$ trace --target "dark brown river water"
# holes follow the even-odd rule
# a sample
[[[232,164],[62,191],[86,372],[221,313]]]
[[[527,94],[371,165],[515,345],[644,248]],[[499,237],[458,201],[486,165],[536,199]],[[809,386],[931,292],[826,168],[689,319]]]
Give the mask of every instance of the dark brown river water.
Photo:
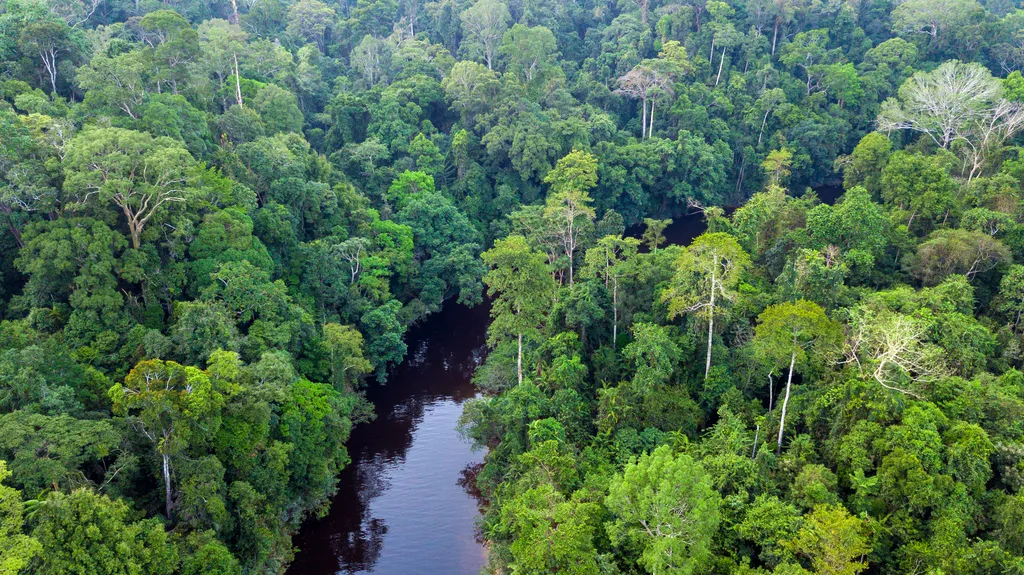
[[[339,489],[327,518],[308,521],[293,542],[301,550],[287,575],[369,574],[396,575],[477,575],[485,562],[485,550],[476,536],[475,522],[479,516],[478,503],[465,488],[467,472],[482,461],[484,452],[470,450],[469,444],[454,431],[464,402],[476,394],[471,379],[474,369],[484,359],[488,309],[484,304],[471,309],[453,303],[408,333],[408,358],[392,373],[386,386],[373,385],[368,394],[378,413],[376,421],[355,427],[348,446],[353,461],[340,475]],[[707,229],[701,213],[678,217],[665,231],[667,243],[686,245]],[[838,187],[823,187],[815,189],[823,202],[833,204],[843,191]],[[629,235],[640,235],[643,227],[630,228]]]
[[[306,522],[294,542],[300,550],[287,575],[365,574],[406,575],[477,575],[485,562],[485,550],[476,537],[475,522],[479,515],[478,503],[463,485],[467,471],[483,460],[484,452],[475,450],[455,431],[464,401],[476,395],[470,377],[484,357],[488,310],[484,304],[471,309],[450,303],[442,311],[411,330],[407,338],[409,349],[406,361],[392,372],[386,385],[372,387],[367,394],[375,406],[377,420],[356,427],[348,444],[352,462],[339,476],[339,489],[327,517]]]

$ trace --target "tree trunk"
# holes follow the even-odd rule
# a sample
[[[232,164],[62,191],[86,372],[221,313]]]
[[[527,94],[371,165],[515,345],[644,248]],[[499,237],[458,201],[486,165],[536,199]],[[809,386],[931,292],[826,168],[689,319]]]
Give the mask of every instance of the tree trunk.
[[[19,248],[23,248],[24,246],[20,229],[13,224],[8,222],[8,228],[10,232],[16,241],[16,243]]]
[[[723,46],[722,55],[720,61],[720,65],[718,70],[718,74],[717,74],[715,86],[719,86],[720,79],[724,65],[724,61],[726,48]]]
[[[518,381],[519,384],[522,384],[523,380],[522,365],[523,349],[522,344],[522,333],[518,332],[518,337],[517,373]]]
[[[642,139],[646,137],[647,112],[647,100],[646,95],[642,100]]]
[[[126,217],[132,242],[133,248],[139,249],[141,245],[141,230],[142,226],[139,223],[139,221],[131,211],[127,204],[122,204],[122,210]]]
[[[51,84],[52,90],[51,94],[56,98],[57,92],[56,80],[57,74],[57,63],[56,54],[51,52],[49,60],[45,53],[41,52],[40,54],[47,72]]]
[[[617,348],[617,321],[618,317],[617,310],[617,276],[613,280],[613,349]]]
[[[757,145],[760,146],[762,142],[763,132],[766,125],[767,116],[770,114],[771,108],[767,108],[765,113],[763,119],[762,125],[759,134],[758,141]]]
[[[778,33],[780,22],[778,18],[776,18],[774,29],[772,44],[771,56],[774,56],[776,51],[776,46]]]
[[[165,485],[165,510],[168,521],[172,520],[172,493],[170,473],[169,457],[166,453],[162,453],[162,468]]]
[[[240,85],[240,75],[238,63],[237,54],[233,52],[235,74],[236,80],[236,94],[237,104],[241,107],[243,106],[243,102],[241,90]]]
[[[648,139],[653,136],[654,113],[656,98],[651,100],[651,107],[649,125],[647,132]]]
[[[777,445],[777,455],[781,454],[786,414],[790,395],[791,385],[795,361],[796,351],[794,351],[791,356],[791,360],[784,399],[781,412],[780,421],[780,426]]]
[[[715,293],[716,289],[715,274],[716,273],[712,272],[711,291],[711,299],[709,309],[707,346],[705,380],[708,378],[711,364],[712,354],[713,331],[715,304]]]

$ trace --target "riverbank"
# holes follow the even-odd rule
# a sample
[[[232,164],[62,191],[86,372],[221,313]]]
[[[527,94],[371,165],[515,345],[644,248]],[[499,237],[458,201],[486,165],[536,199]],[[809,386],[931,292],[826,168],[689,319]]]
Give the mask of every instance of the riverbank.
[[[385,385],[372,385],[367,394],[378,415],[374,421],[357,426],[348,444],[352,461],[339,477],[338,491],[325,518],[307,521],[294,541],[300,551],[287,574],[304,575],[383,573],[390,575],[475,575],[486,562],[486,551],[475,535],[479,506],[465,478],[483,461],[484,451],[476,451],[455,431],[464,401],[477,395],[470,377],[484,357],[488,310],[485,305],[472,308],[451,304],[409,332],[407,359],[396,368]]]

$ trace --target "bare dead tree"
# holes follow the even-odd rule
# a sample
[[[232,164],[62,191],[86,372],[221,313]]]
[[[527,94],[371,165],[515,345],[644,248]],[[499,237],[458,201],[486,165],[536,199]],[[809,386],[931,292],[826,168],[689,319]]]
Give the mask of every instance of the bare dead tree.
[[[669,77],[648,65],[640,64],[618,79],[619,88],[615,92],[640,101],[642,106],[642,138],[649,138],[653,130],[653,126],[656,101],[662,97],[669,96],[673,93]],[[648,101],[650,105],[650,119],[648,122]]]
[[[854,325],[847,337],[845,363],[855,365],[865,379],[873,379],[884,388],[921,399],[920,392],[907,386],[917,387],[931,383],[947,375],[942,349],[926,341],[927,328],[922,321],[899,313],[886,312],[874,317],[861,317]]]

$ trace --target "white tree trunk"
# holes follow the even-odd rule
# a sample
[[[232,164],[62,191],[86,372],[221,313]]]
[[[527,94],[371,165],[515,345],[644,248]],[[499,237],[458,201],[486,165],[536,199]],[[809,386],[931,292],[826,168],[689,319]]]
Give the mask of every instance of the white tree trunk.
[[[647,112],[647,100],[645,96],[642,101],[642,139],[646,137]]]
[[[772,109],[768,107],[764,115],[762,124],[759,133],[758,141],[757,145],[760,146],[762,141],[763,131],[766,125],[767,117]]]
[[[796,351],[792,353],[787,381],[785,394],[780,417],[780,426],[777,445],[777,454],[781,454],[785,422],[788,404],[795,361]]]
[[[647,131],[647,137],[650,138],[653,134],[654,115],[654,111],[656,99],[652,99],[651,104],[651,110],[650,114],[649,127]]]
[[[56,80],[57,76],[57,59],[55,50],[50,50],[49,53],[41,51],[40,54],[48,75],[51,84],[52,90],[51,94],[56,98],[57,92]]]
[[[233,52],[234,65],[236,81],[236,95],[237,103],[241,108],[243,105],[242,93],[240,86],[240,75],[238,63],[237,54]]]
[[[727,48],[723,47],[722,54],[720,61],[720,65],[718,70],[718,74],[717,74],[715,86],[718,86],[721,76],[724,64],[725,52]]]
[[[521,331],[518,335],[517,373],[518,383],[522,384],[523,380],[522,365],[523,350],[522,341],[522,335]]]
[[[168,521],[172,520],[172,492],[169,461],[169,457],[166,453],[162,453],[162,468],[165,485],[165,510]]]
[[[617,321],[618,317],[617,308],[617,276],[613,280],[613,349],[617,348]]]
[[[706,359],[705,380],[708,378],[711,365],[713,336],[714,321],[716,285],[715,273],[713,270],[712,274],[710,303],[709,308],[707,347]]]

